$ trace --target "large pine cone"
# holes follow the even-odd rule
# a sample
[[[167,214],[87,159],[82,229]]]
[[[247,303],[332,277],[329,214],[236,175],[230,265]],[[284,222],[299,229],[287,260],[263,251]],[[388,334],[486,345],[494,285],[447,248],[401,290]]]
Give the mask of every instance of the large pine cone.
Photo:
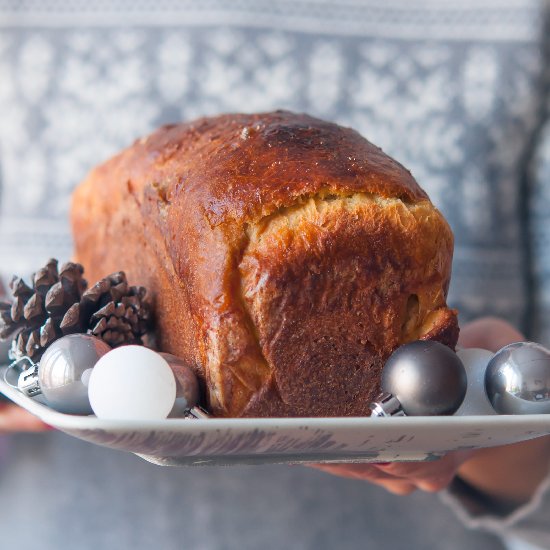
[[[32,289],[20,277],[14,277],[10,284],[13,297],[13,303],[0,302],[0,339],[6,339],[17,332],[12,349],[13,358],[27,356],[38,362],[48,345],[62,336],[75,333],[88,333],[100,338],[113,347],[125,344],[142,344],[141,337],[149,330],[150,308],[145,298],[146,292],[143,287],[129,286],[123,271],[109,275],[86,291],[87,283],[83,278],[84,268],[79,264],[69,262],[64,264],[58,272],[58,261],[52,258],[45,266],[32,276]]]

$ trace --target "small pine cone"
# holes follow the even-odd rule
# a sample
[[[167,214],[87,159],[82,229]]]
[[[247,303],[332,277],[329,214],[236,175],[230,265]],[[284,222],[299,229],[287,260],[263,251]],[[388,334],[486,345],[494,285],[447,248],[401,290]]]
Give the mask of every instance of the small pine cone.
[[[0,338],[9,338],[13,333],[17,335],[12,345],[12,355],[16,358],[26,355],[34,361],[39,361],[46,348],[63,335],[86,332],[100,338],[113,347],[125,344],[142,344],[142,338],[150,328],[151,312],[146,297],[146,290],[142,287],[129,286],[125,273],[120,271],[103,278],[87,290],[83,266],[69,261],[58,268],[58,261],[53,259],[32,276],[32,288],[20,278],[14,277],[10,283],[13,299],[12,303],[0,302]]]
[[[118,272],[107,276],[85,292],[82,298],[82,304],[89,306],[92,302],[97,307],[96,311],[90,315],[88,333],[100,338],[113,347],[126,344],[142,344],[142,338],[149,328],[150,308],[146,300],[146,292],[144,288],[129,286],[124,272]]]
[[[53,259],[31,276],[32,286],[28,286],[22,278],[14,277],[9,285],[14,300],[10,303],[0,303],[0,339],[6,339],[16,334],[11,353],[16,358],[27,355],[34,361],[38,361],[47,346],[63,334],[59,326],[67,312],[74,303],[79,301],[86,286],[82,266],[70,262],[63,265],[58,272],[58,261]]]

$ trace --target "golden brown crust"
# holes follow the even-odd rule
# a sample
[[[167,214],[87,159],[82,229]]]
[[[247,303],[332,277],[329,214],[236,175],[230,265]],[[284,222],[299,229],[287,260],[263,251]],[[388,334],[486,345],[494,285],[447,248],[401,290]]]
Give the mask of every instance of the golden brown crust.
[[[445,296],[450,277],[452,237],[449,227],[407,170],[353,131],[303,115],[281,112],[252,115],[226,115],[160,129],[94,170],[74,194],[72,217],[77,259],[84,264],[91,280],[118,269],[125,269],[132,281],[147,285],[155,298],[161,348],[183,357],[207,383],[209,405],[216,415],[226,416],[368,415],[368,405],[378,390],[380,370],[387,356],[401,343],[416,338],[439,339],[454,348],[457,335],[456,312],[446,309]]]

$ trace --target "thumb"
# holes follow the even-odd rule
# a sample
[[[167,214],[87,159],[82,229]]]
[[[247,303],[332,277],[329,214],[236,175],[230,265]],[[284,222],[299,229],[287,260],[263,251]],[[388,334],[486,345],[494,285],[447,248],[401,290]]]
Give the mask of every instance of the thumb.
[[[525,336],[509,323],[501,319],[493,317],[483,317],[467,324],[461,328],[458,345],[467,348],[483,348],[495,352],[506,345],[511,343],[525,340]]]

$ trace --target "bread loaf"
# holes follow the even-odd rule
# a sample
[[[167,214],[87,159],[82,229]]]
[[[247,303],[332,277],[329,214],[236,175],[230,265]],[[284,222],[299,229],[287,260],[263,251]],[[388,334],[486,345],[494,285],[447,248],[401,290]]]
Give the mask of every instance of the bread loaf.
[[[207,405],[214,415],[228,417],[369,415],[369,404],[378,394],[382,366],[396,346],[417,339],[434,339],[454,348],[458,334],[456,311],[446,308],[446,296],[450,280],[453,240],[449,226],[408,171],[354,131],[301,114],[281,111],[251,115],[224,115],[163,127],[93,170],[73,195],[72,214],[76,261],[82,262],[91,281],[123,269],[132,283],[146,286],[154,300],[159,348],[184,358],[196,371],[206,388]]]

